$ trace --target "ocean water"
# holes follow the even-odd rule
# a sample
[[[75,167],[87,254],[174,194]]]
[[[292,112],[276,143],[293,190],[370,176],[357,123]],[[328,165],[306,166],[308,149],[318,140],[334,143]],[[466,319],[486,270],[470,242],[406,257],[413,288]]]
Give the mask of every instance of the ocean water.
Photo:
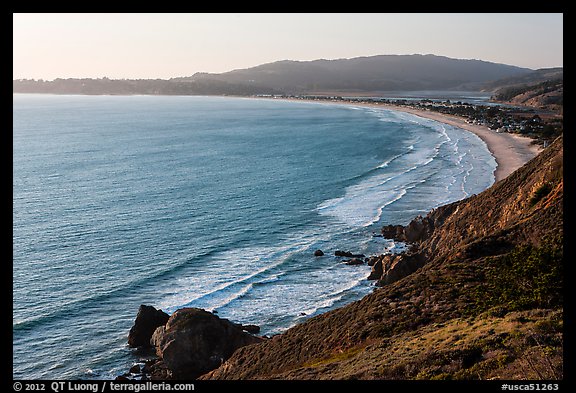
[[[232,321],[261,325],[261,334],[274,335],[312,316],[361,298],[375,287],[367,279],[369,266],[346,266],[333,251],[344,250],[376,255],[401,246],[375,235],[383,224],[407,224],[412,218],[438,206],[482,191],[492,184],[495,161],[479,138],[469,132],[413,115],[381,109],[330,104],[216,97],[88,96],[13,95],[13,379],[109,379],[124,372],[143,355],[127,347],[126,340],[140,304],[152,305],[169,313],[186,306],[202,307]],[[325,257],[313,257],[315,249],[323,249]]]

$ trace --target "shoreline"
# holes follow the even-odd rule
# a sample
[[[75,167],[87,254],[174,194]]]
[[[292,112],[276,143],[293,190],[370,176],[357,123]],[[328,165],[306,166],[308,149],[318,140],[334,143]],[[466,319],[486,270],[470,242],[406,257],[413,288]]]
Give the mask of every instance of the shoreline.
[[[495,182],[502,180],[536,156],[543,150],[539,145],[532,144],[533,139],[525,136],[504,132],[499,133],[492,130],[485,126],[467,123],[463,118],[438,112],[426,111],[387,104],[377,105],[365,104],[374,107],[379,107],[408,113],[447,124],[474,133],[486,144],[488,149],[496,161],[497,166],[494,172]]]
[[[404,106],[381,103],[355,102],[340,102],[328,100],[320,102],[316,100],[284,97],[278,98],[236,96],[230,95],[229,97],[252,99],[279,100],[288,101],[331,104],[379,108],[408,113],[421,117],[450,125],[473,133],[479,137],[486,145],[491,154],[495,159],[497,165],[494,173],[495,183],[505,178],[513,172],[521,167],[544,150],[540,145],[532,144],[533,139],[529,137],[506,132],[499,133],[481,125],[467,123],[464,118],[439,112],[423,110]],[[57,94],[55,93],[12,93],[16,94]],[[222,98],[227,96],[216,95]]]
[[[360,102],[356,103],[344,102],[327,101],[324,103],[343,105],[377,108],[409,113],[424,118],[436,121],[456,127],[470,132],[478,136],[486,145],[492,156],[495,158],[497,166],[494,172],[495,183],[505,178],[513,172],[525,164],[541,152],[543,148],[536,144],[532,144],[533,139],[528,137],[505,132],[499,133],[492,130],[485,126],[467,123],[464,118],[438,112],[422,110],[403,106],[389,104]],[[321,103],[318,101],[306,99],[279,98],[283,100],[300,102]]]

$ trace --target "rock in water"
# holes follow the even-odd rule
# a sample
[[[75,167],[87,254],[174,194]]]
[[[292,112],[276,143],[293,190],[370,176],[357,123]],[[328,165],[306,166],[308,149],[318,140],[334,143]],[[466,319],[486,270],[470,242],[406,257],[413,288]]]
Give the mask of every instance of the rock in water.
[[[378,256],[372,256],[368,258],[367,265],[370,266],[374,266],[378,260],[379,260],[384,256],[382,255]]]
[[[321,250],[319,249],[314,252],[314,256],[323,256],[324,254],[325,253]]]
[[[348,257],[352,257],[353,254],[352,253],[347,251],[338,250],[334,252],[334,255],[337,256]]]
[[[352,258],[352,259],[345,261],[344,261],[346,265],[359,265],[364,263],[364,261],[362,259],[358,258]]]
[[[131,347],[143,347],[150,346],[150,340],[157,327],[165,325],[169,319],[169,315],[160,310],[158,310],[151,306],[141,305],[140,307],[134,324],[130,330],[128,337],[128,345]]]
[[[171,372],[173,379],[194,379],[218,367],[233,354],[235,350],[241,347],[263,341],[263,339],[244,332],[240,326],[199,308],[183,308],[175,312],[170,318],[165,326],[161,326],[153,333],[152,342],[156,349],[156,354],[162,358],[164,364]]]
[[[363,254],[354,254],[349,251],[336,250],[334,254],[336,256],[346,257],[353,258],[363,258],[366,256]]]
[[[141,373],[141,369],[139,364],[135,364],[129,369],[129,373],[133,374],[137,374]]]

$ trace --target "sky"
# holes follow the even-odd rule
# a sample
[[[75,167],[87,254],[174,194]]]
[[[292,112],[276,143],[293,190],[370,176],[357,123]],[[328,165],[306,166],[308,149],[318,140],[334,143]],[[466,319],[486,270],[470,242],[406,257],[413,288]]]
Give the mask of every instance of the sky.
[[[128,79],[168,78],[192,75],[197,72],[219,73],[281,60],[299,60],[332,59],[391,54],[432,54],[461,59],[477,59],[535,69],[563,66],[563,13],[536,13],[398,14],[375,13],[253,14],[71,14],[26,14],[13,14],[13,79],[95,78]]]

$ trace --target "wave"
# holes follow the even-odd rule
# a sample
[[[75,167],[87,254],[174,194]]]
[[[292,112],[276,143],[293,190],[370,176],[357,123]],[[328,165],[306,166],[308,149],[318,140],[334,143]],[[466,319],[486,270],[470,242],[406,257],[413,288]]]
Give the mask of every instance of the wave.
[[[400,153],[385,161],[381,164],[376,167],[375,169],[379,169],[388,167],[388,166],[396,160],[400,158],[414,150],[414,145],[412,144],[407,147],[407,151]]]
[[[170,311],[185,307],[197,307],[212,310],[227,306],[236,300],[243,298],[256,287],[273,283],[279,280],[287,271],[277,270],[288,262],[292,256],[309,249],[319,239],[312,237],[302,236],[298,239],[292,239],[285,242],[286,246],[268,247],[236,248],[214,255],[206,262],[206,266],[212,266],[209,274],[222,282],[200,294],[192,295],[190,291],[198,288],[194,282],[189,282],[183,287],[188,288],[172,297],[164,300],[165,310]],[[212,265],[210,259],[219,261],[218,266]],[[206,288],[205,281],[202,286]]]
[[[209,311],[213,311],[224,308],[232,303],[245,297],[255,288],[259,286],[263,286],[269,284],[279,281],[281,276],[286,274],[283,272],[278,274],[271,277],[264,278],[261,280],[251,282],[246,285],[241,286],[240,288],[233,291],[228,291],[231,293],[218,302],[213,302],[207,310]],[[237,287],[240,282],[239,282],[234,285],[232,285],[228,288]]]
[[[240,290],[233,293],[229,296],[224,298],[223,300],[218,303],[213,304],[209,310],[210,311],[216,310],[225,306],[231,303],[236,300],[240,299],[247,295],[250,290],[252,290],[254,283],[250,283],[240,288]]]
[[[366,279],[363,275],[362,277],[347,282],[345,286],[339,287],[335,290],[323,296],[325,299],[316,304],[312,307],[303,311],[306,317],[310,317],[318,313],[321,313],[321,310],[330,308],[334,305],[339,301],[343,299],[347,292],[355,288],[362,282],[366,281]]]
[[[107,289],[105,293],[98,293],[80,300],[71,301],[62,305],[56,310],[45,314],[24,319],[16,320],[13,324],[13,333],[23,334],[36,328],[61,319],[65,319],[71,315],[82,315],[102,303],[114,298],[123,297],[146,286],[151,282],[156,282],[166,278],[170,275],[174,274],[187,267],[196,260],[200,260],[211,256],[218,252],[218,250],[209,250],[207,252],[190,257],[183,257],[181,262],[176,262],[166,263],[167,268],[161,271],[140,277],[117,288]]]
[[[350,225],[354,226],[367,227],[379,221],[382,215],[384,208],[399,200],[406,195],[407,190],[413,187],[412,182],[417,181],[419,174],[415,176],[416,180],[407,176],[412,172],[421,170],[433,162],[439,155],[440,149],[447,140],[442,140],[431,148],[422,147],[417,148],[410,144],[409,150],[393,157],[383,163],[377,168],[371,170],[361,176],[361,181],[346,188],[344,196],[330,199],[319,204],[316,209],[320,214],[333,216]],[[396,166],[392,169],[390,165],[393,161],[398,161]]]
[[[476,178],[484,175],[477,171],[474,164],[479,158],[470,154],[477,145],[476,136],[466,131],[432,120],[405,113],[391,111],[382,115],[383,121],[395,118],[415,124],[433,133],[422,133],[416,129],[412,130],[417,138],[407,149],[391,157],[372,169],[354,178],[355,183],[345,188],[344,195],[321,202],[316,209],[320,214],[334,217],[351,226],[369,226],[380,221],[385,213],[387,207],[405,198],[409,191],[427,182],[431,182],[418,194],[423,195],[424,190],[429,190],[434,193],[429,195],[434,202],[433,207],[467,197],[478,187]],[[371,110],[373,114],[387,110]],[[469,183],[472,176],[475,183]]]

